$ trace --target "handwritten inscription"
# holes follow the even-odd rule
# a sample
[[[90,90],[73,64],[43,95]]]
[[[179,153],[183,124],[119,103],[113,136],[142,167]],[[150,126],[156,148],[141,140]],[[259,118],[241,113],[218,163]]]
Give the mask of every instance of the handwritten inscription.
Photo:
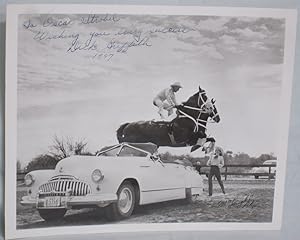
[[[108,43],[107,48],[109,49],[113,49],[117,51],[118,52],[125,53],[127,52],[129,48],[133,47],[142,46],[146,46],[150,47],[151,45],[151,43],[149,43],[149,38],[144,38],[142,39],[135,40],[137,39],[135,39],[129,42],[120,42],[114,39],[113,39]]]
[[[47,18],[43,23],[43,27],[60,27],[67,26],[71,24],[72,24],[72,22],[69,18],[61,19],[55,19],[51,17]]]
[[[257,207],[257,205],[253,196],[249,195],[248,195],[243,199],[234,199],[222,200],[218,202],[214,205],[214,207],[218,207],[235,208],[239,208],[237,209],[244,208],[253,208]]]
[[[94,14],[90,14],[86,17],[82,17],[81,19],[81,23],[84,24],[91,24],[105,22],[116,22],[120,21],[120,19],[119,17],[115,15],[106,14],[103,16],[99,16]]]
[[[23,23],[23,27],[26,29],[33,28],[37,26],[36,24],[32,23],[31,19],[29,19]]]
[[[37,41],[51,40],[66,39],[77,39],[77,41],[79,37],[79,33],[69,33],[65,31],[67,30],[62,30],[58,33],[51,32],[47,31],[43,31],[39,30],[34,34],[33,39]]]
[[[142,27],[137,21],[135,24],[124,17],[113,14],[104,14],[100,15],[92,14],[87,15],[67,17],[59,17],[56,15],[44,18],[29,18],[22,22],[22,27],[32,34],[32,39],[38,42],[62,41],[65,47],[61,50],[69,54],[89,53],[92,59],[101,59],[109,61],[117,54],[126,54],[133,48],[139,49],[146,48],[150,48],[154,45],[153,40],[164,34],[177,35],[187,34],[195,30],[190,28],[176,25],[168,26],[148,27]]]

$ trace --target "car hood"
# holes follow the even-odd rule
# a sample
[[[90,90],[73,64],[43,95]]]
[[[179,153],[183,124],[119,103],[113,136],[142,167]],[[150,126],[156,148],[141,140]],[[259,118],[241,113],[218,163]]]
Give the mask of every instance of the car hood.
[[[137,161],[141,163],[141,157],[125,157],[95,156],[71,156],[60,161],[56,166],[55,171],[55,175],[65,175],[82,176],[86,176],[87,173],[92,173],[93,170],[98,169],[102,171],[110,171],[114,169],[122,168],[124,166],[137,165]],[[146,160],[148,159],[143,158]]]

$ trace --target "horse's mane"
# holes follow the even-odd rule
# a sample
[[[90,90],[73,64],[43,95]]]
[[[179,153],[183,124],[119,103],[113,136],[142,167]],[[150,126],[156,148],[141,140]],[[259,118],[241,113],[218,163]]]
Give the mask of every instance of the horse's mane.
[[[189,105],[190,102],[191,104],[192,100],[193,102],[195,97],[196,99],[195,103],[196,101],[197,103],[198,98],[200,93],[205,92],[205,90],[201,89],[200,90],[191,96],[189,97],[187,101],[183,102],[184,105]],[[204,100],[206,101],[207,99],[206,92],[203,96]]]

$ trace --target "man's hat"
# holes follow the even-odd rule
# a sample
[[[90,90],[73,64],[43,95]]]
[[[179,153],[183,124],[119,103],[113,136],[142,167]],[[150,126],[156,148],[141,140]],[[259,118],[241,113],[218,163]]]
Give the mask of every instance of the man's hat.
[[[216,146],[215,149],[215,151],[220,151],[221,154],[224,155],[224,151],[220,146]]]
[[[170,85],[172,86],[176,87],[174,86],[181,88],[183,87],[181,86],[180,82],[176,82]]]

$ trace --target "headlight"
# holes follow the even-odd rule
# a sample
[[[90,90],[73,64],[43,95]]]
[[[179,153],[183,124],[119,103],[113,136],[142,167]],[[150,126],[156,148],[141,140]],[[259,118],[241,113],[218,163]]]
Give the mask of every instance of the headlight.
[[[103,181],[104,176],[100,170],[99,169],[95,169],[92,173],[91,177],[94,182],[97,183],[101,181],[102,179]]]
[[[25,184],[26,186],[30,186],[34,183],[35,179],[34,180],[33,174],[32,176],[29,172],[29,174],[26,174],[24,178]]]

